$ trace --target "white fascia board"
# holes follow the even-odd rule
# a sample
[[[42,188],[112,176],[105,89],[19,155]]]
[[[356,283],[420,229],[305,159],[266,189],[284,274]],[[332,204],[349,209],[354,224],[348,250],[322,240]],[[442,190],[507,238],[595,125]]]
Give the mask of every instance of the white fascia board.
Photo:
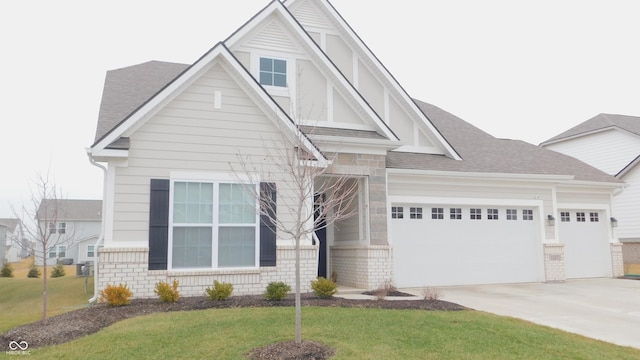
[[[358,44],[356,51],[361,54],[361,59],[368,59],[370,62],[384,78],[387,82],[394,90],[397,95],[401,97],[404,101],[411,109],[422,121],[423,125],[427,127],[443,146],[450,157],[456,160],[462,160],[461,157],[431,122],[428,118],[418,107],[394,77],[390,73],[362,40],[348,24],[332,5],[326,0],[318,1],[334,18],[340,25],[343,31]]]
[[[575,180],[557,185],[561,186],[565,186],[564,185],[568,186],[587,187],[592,187],[614,189],[625,188],[630,185],[626,183],[604,182],[589,181],[581,180]]]
[[[360,93],[356,90],[322,51],[300,24],[296,20],[284,5],[279,1],[273,1],[224,41],[224,44],[229,48],[233,48],[243,37],[247,35],[262,21],[274,13],[280,16],[294,33],[300,41],[302,45],[305,45],[309,55],[313,55],[311,59],[317,66],[319,61],[325,68],[325,76],[327,70],[334,81],[341,85],[357,103],[367,117],[373,120],[377,127],[390,139],[401,141],[398,137],[378,115],[364,99]]]
[[[129,150],[119,149],[109,149],[91,148],[86,149],[88,155],[96,161],[105,162],[109,159],[124,159],[128,158]]]
[[[499,179],[510,180],[532,181],[557,182],[562,182],[574,180],[574,176],[568,175],[554,175],[532,174],[491,173],[467,172],[444,171],[430,170],[400,169],[390,168],[386,171],[390,174],[422,176],[438,177],[457,178],[480,179],[490,179],[495,180]]]
[[[614,125],[610,126],[593,130],[558,139],[555,140],[542,142],[539,146],[544,147],[550,145],[559,143],[587,136],[596,134],[610,130],[616,129],[624,131],[637,136],[639,135],[627,131],[618,127]]]

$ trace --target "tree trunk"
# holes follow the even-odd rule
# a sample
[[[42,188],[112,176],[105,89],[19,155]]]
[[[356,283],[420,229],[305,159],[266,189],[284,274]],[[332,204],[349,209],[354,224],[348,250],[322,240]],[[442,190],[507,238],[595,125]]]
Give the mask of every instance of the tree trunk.
[[[42,321],[46,323],[47,317],[47,268],[46,257],[42,257],[44,258],[43,265],[43,299],[42,297],[43,303],[43,308]]]
[[[302,343],[301,330],[302,325],[301,322],[301,308],[300,269],[300,237],[297,237],[296,240],[295,271],[295,317],[296,335],[295,342],[298,346]]]

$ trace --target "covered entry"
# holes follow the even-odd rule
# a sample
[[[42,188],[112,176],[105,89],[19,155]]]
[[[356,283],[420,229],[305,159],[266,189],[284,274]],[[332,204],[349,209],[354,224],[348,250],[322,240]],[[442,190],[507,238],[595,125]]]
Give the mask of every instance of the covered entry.
[[[392,204],[390,221],[394,259],[394,278],[397,286],[406,287],[503,283],[533,282],[542,280],[542,255],[540,215],[537,208],[526,208],[514,206],[473,206],[420,204]]]

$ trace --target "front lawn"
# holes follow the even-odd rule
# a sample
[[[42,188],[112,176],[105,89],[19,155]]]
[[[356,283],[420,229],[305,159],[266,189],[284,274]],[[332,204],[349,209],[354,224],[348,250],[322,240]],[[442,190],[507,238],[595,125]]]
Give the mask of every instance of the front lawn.
[[[640,359],[640,350],[617,346],[518,320],[475,311],[440,311],[315,307],[304,307],[303,312],[303,339],[319,341],[332,347],[336,353],[332,359],[597,359]],[[156,359],[244,359],[247,352],[256,347],[284,340],[291,340],[294,336],[294,308],[247,308],[219,309],[155,314],[122,321],[95,334],[63,345],[31,350],[31,358]]]

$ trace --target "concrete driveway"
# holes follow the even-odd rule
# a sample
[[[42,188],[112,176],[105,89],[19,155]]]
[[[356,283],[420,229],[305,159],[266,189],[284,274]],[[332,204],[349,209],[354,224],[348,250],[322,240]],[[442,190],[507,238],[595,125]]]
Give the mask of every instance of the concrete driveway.
[[[583,280],[570,280],[564,283],[533,283],[521,284],[439,287],[442,293],[441,300],[450,301],[477,310],[520,319],[620,345],[640,348],[640,281],[624,279],[585,279]]]

